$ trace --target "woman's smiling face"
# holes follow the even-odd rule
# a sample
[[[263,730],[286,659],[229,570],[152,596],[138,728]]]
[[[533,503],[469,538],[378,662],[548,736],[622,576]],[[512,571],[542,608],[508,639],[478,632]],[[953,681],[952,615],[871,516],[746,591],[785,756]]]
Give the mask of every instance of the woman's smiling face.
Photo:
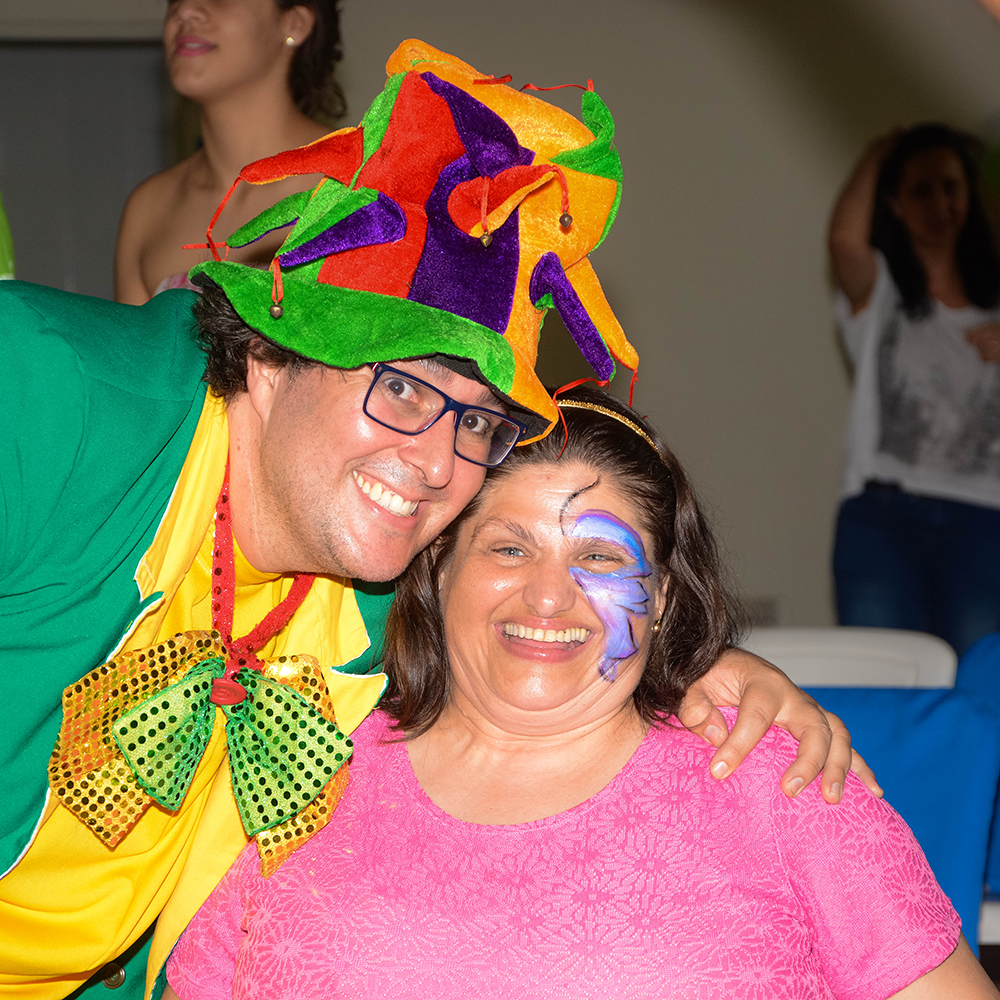
[[[299,27],[297,14],[279,9],[274,0],[169,0],[164,20],[163,35],[167,68],[173,87],[182,95],[198,101],[219,98],[242,86],[272,75],[279,85],[286,80],[294,49],[285,43],[286,37],[293,37],[299,45],[310,32]]]
[[[529,466],[488,485],[476,511],[461,527],[453,555],[440,577],[440,593],[453,680],[453,697],[509,732],[561,732],[597,721],[630,705],[630,696],[641,675],[651,627],[663,610],[664,600],[657,572],[651,565],[652,538],[640,524],[637,510],[591,465],[574,463]]]

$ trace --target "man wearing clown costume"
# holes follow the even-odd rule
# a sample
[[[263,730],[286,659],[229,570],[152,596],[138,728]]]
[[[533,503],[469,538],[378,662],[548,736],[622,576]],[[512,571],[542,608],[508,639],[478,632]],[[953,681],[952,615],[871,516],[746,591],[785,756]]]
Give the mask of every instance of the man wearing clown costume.
[[[1,286],[0,320],[6,335],[5,395],[17,418],[0,465],[3,520],[0,648],[8,684],[0,894],[0,983],[6,996],[42,999],[111,988],[136,998],[152,987],[174,940],[251,836],[267,874],[326,822],[347,781],[350,735],[383,693],[377,652],[394,576],[454,518],[515,443],[549,433],[558,412],[533,371],[542,318],[555,307],[600,379],[638,361],[606,301],[587,255],[604,239],[617,210],[622,180],[610,113],[594,91],[584,91],[581,121],[418,41],[408,41],[389,58],[387,85],[358,126],[245,167],[239,180],[260,185],[293,174],[324,174],[316,189],[284,199],[232,235],[229,246],[245,245],[274,228],[292,227],[268,272],[229,262],[208,231],[211,259],[191,272],[203,295],[171,290],[142,307],[124,306],[14,282]],[[728,774],[775,716],[805,739],[802,757],[784,779],[790,793],[815,776],[826,756],[830,732],[818,711],[781,676],[734,653],[688,703],[688,720],[718,744],[725,724],[705,706],[743,696],[767,722],[747,723],[716,757],[717,775]],[[842,782],[851,751],[841,736],[825,769],[824,789]]]

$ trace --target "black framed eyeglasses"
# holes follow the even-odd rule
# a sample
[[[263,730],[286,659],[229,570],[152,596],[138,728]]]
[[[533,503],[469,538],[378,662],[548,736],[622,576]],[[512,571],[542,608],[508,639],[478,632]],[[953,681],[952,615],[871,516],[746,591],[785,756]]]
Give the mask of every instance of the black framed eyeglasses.
[[[364,400],[363,411],[370,419],[387,428],[409,435],[422,434],[450,411],[455,413],[455,454],[469,462],[488,467],[499,465],[526,431],[526,425],[503,413],[478,406],[467,405],[456,401],[436,387],[409,373],[378,362],[373,367],[374,378]]]

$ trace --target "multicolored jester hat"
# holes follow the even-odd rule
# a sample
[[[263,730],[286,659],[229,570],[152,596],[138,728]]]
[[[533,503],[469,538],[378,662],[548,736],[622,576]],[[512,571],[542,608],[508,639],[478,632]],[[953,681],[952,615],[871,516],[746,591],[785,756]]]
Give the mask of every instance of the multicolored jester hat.
[[[225,244],[215,243],[211,233],[229,194],[210,223],[207,244],[216,259],[193,268],[192,278],[219,284],[244,322],[284,347],[339,368],[436,354],[464,360],[449,365],[494,387],[529,426],[529,438],[545,435],[559,414],[534,372],[540,328],[547,309],[554,307],[599,379],[612,377],[616,360],[635,370],[639,360],[607,302],[587,256],[606,236],[621,200],[621,163],[613,144],[614,122],[602,99],[590,88],[582,92],[582,123],[562,110],[521,92],[418,40],[404,41],[387,62],[388,82],[358,127],[337,131],[315,142],[247,165],[235,183],[265,184],[293,175],[324,174],[315,189],[285,198],[233,233]],[[222,259],[221,250],[248,245],[271,230],[294,225],[267,272]]]

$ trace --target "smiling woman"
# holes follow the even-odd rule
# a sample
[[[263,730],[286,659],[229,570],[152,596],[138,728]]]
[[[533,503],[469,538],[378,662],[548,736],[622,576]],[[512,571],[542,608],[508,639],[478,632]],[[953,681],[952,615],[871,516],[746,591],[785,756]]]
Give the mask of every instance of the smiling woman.
[[[735,638],[734,618],[720,581],[715,547],[682,468],[638,414],[602,393],[581,387],[559,402],[569,432],[518,449],[496,470],[462,518],[403,576],[385,653],[391,683],[384,707],[355,731],[351,782],[332,821],[268,880],[258,874],[253,853],[246,851],[185,932],[167,967],[171,988],[183,999],[345,995],[373,997],[637,997],[992,997],[997,995],[960,937],[957,917],[900,817],[851,776],[842,805],[829,807],[815,788],[790,801],[779,791],[779,775],[794,754],[794,740],[774,729],[731,778],[716,783],[705,768],[713,750],[670,717],[686,689]]]

